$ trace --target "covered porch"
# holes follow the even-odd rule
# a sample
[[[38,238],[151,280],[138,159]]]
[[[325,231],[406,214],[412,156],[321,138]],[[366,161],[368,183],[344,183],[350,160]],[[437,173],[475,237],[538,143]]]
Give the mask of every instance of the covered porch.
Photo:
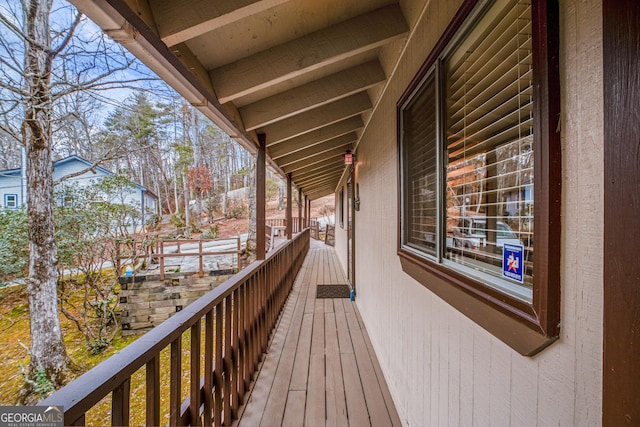
[[[335,255],[334,249],[312,238],[310,248],[287,301],[245,405],[240,409],[240,419],[235,424],[241,426],[348,426],[401,426],[400,421],[367,333],[355,303],[346,298],[317,298],[317,285],[347,283],[343,270]]]

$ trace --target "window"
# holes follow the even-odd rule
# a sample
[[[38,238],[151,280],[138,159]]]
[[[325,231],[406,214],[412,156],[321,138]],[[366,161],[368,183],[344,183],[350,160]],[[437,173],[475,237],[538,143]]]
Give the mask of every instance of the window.
[[[511,346],[526,354],[533,354],[557,337],[559,283],[559,144],[555,123],[559,110],[557,60],[557,9],[544,1],[526,0],[504,0],[492,2],[466,2],[398,104],[399,144],[399,169],[401,174],[399,252],[406,272],[465,310],[467,315],[485,326],[494,324],[505,315],[534,331],[537,337],[524,344],[520,342]],[[476,301],[475,305],[460,301],[455,291],[445,286],[456,288]],[[503,330],[495,333],[507,342],[514,331]],[[487,319],[486,305],[495,310],[496,319]]]
[[[5,194],[5,198],[4,203],[5,207],[11,209],[16,209],[17,207],[17,194]]]

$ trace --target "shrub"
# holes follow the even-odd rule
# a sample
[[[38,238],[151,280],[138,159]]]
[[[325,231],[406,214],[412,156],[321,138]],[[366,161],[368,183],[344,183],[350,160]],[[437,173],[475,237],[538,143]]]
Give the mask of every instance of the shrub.
[[[186,226],[186,224],[184,216],[180,213],[175,213],[170,216],[170,223],[176,227],[177,228],[181,228]]]
[[[207,239],[214,239],[218,237],[219,235],[219,226],[216,224],[211,226],[202,234],[202,238]]]

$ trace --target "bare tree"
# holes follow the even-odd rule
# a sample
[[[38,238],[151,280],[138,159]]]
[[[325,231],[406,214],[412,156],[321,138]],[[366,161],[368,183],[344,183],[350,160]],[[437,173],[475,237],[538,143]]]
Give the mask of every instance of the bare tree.
[[[55,10],[59,17],[52,25],[53,0],[24,0],[20,2],[4,1],[0,9],[0,111],[5,119],[0,125],[0,130],[26,148],[27,208],[28,216],[29,262],[27,287],[30,309],[31,341],[31,357],[28,376],[45,375],[55,388],[66,382],[68,359],[62,337],[58,311],[57,289],[57,249],[54,235],[52,158],[54,142],[53,124],[56,103],[65,97],[81,91],[96,91],[116,87],[124,87],[141,80],[141,76],[107,79],[114,73],[129,69],[134,60],[118,45],[106,43],[101,32],[93,32],[91,45],[77,35],[78,28],[87,23],[79,12],[67,4]]]

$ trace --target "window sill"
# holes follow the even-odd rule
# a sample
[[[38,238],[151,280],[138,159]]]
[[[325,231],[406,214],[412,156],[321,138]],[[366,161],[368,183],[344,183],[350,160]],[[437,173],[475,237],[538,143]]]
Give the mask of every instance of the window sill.
[[[403,249],[398,250],[403,271],[473,321],[516,351],[525,356],[533,356],[538,353],[558,339],[558,337],[545,334],[537,315],[533,309],[532,305],[517,300],[496,290],[489,288],[446,267],[434,263]]]

